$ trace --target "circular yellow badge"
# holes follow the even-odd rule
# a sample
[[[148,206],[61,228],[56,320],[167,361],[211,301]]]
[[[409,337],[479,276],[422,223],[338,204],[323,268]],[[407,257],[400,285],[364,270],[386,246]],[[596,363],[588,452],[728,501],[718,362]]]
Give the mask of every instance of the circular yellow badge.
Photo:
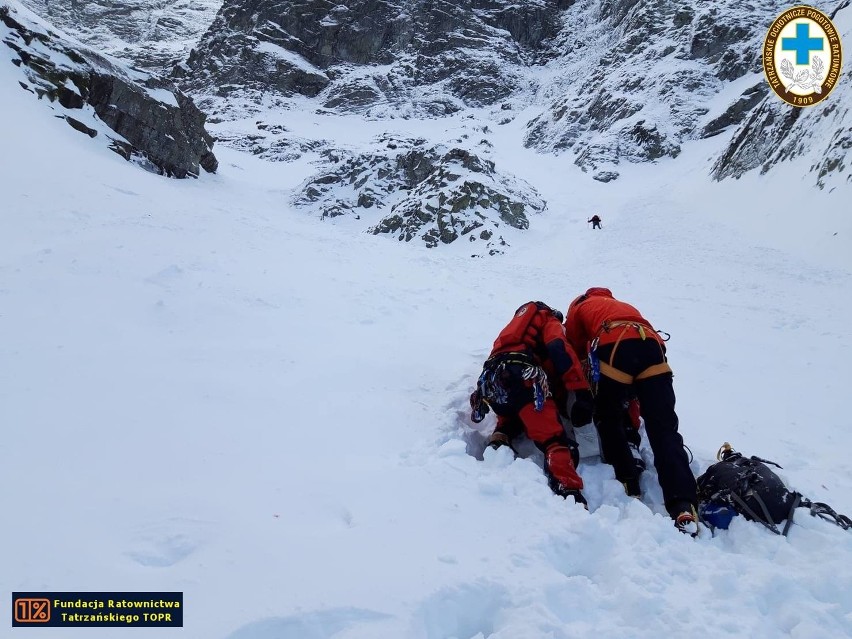
[[[763,68],[770,86],[777,96],[792,106],[803,107],[816,105],[828,97],[840,78],[842,59],[842,49],[839,33],[828,16],[811,6],[796,6],[785,11],[777,17],[768,30],[763,47]]]

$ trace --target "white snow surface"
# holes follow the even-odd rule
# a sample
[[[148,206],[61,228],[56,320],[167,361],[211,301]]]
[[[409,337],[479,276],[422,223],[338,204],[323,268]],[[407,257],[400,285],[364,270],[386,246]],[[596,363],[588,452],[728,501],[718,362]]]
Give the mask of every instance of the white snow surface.
[[[16,70],[3,61],[0,245],[0,477],[5,517],[0,532],[0,587],[8,603],[12,591],[184,591],[184,629],[25,629],[11,634],[39,638],[134,637],[228,639],[481,639],[717,637],[852,637],[852,534],[799,511],[787,539],[738,518],[728,530],[691,539],[674,531],[652,473],[644,474],[642,501],[626,497],[608,465],[581,463],[590,512],[550,494],[535,457],[514,460],[503,450],[477,458],[493,418],[473,427],[466,400],[496,334],[522,302],[537,298],[561,308],[590,285],[606,285],[673,336],[669,345],[682,432],[701,473],[722,443],[779,462],[791,487],[852,514],[852,455],[848,395],[852,380],[852,259],[849,185],[823,193],[810,187],[805,163],[786,163],[770,174],[710,184],[705,175],[725,136],[686,145],[679,159],[627,168],[615,183],[597,184],[568,161],[521,148],[524,118],[495,130],[493,158],[540,191],[549,206],[501,257],[471,259],[460,242],[435,250],[356,232],[350,219],[324,223],[289,206],[292,189],[313,172],[310,153],[294,163],[272,163],[220,146],[218,175],[177,182],[144,172],[95,145],[15,88]],[[344,117],[302,114],[300,124],[354,147],[371,136]],[[481,119],[395,122],[409,134],[445,140],[453,127],[482,127]],[[592,232],[585,220],[597,211],[605,228]],[[11,611],[5,605],[0,627],[11,628]]]
[[[300,70],[312,73],[322,73],[322,71],[313,65],[300,55],[294,52],[288,50],[274,43],[267,41],[262,41],[257,44],[256,50],[269,56],[275,59],[283,61]]]

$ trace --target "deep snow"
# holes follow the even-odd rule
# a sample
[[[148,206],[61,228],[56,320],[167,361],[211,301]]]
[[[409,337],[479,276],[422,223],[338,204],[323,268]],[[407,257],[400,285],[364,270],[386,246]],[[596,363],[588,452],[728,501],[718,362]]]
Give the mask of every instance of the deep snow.
[[[497,164],[531,182],[550,204],[526,232],[516,232],[504,257],[470,259],[462,242],[434,250],[355,232],[352,220],[322,222],[290,207],[291,190],[310,174],[310,155],[295,163],[271,163],[221,147],[219,175],[174,182],[142,171],[72,130],[24,91],[3,90],[0,235],[0,463],[5,519],[0,538],[1,591],[124,590],[185,592],[184,629],[19,629],[14,636],[282,639],[659,637],[685,633],[742,638],[852,636],[852,534],[801,513],[786,540],[738,518],[727,532],[694,540],[677,533],[662,512],[660,490],[648,473],[642,502],[627,498],[606,465],[582,464],[590,513],[550,494],[536,460],[480,453],[490,418],[474,429],[467,416],[467,396],[498,331],[521,302],[538,298],[561,308],[588,286],[604,285],[638,306],[657,327],[668,331],[682,433],[702,471],[722,442],[779,462],[792,487],[852,514],[849,408],[852,290],[848,186],[821,193],[800,178],[807,166],[789,164],[773,175],[712,184],[704,176],[724,137],[689,145],[678,160],[625,169],[616,183],[597,184],[565,159],[520,150],[523,117],[491,134]],[[299,124],[358,146],[365,138],[348,118],[301,114]],[[395,123],[413,134],[442,139],[484,122],[458,119]],[[0,86],[14,87],[18,70],[2,62]],[[603,216],[604,230],[592,231],[585,222],[593,211]],[[8,607],[0,626],[11,627]]]

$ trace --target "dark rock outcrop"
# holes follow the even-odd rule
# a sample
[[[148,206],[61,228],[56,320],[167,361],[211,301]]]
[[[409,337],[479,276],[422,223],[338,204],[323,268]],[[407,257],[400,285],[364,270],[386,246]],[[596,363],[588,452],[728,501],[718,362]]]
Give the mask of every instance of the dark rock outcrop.
[[[141,163],[162,174],[180,178],[198,175],[200,168],[213,173],[219,165],[212,151],[213,139],[204,129],[205,116],[190,99],[167,80],[123,67],[96,53],[81,46],[73,46],[14,3],[5,3],[0,6],[0,19],[3,43],[14,51],[13,63],[23,70],[27,81],[22,83],[23,87],[69,111],[92,110],[99,120],[120,137],[113,139],[110,147],[125,157],[145,159]],[[83,123],[80,116],[64,114],[69,124],[93,138],[98,130]]]
[[[730,126],[742,123],[751,110],[767,96],[770,87],[762,81],[743,92],[740,97],[729,106],[726,111],[703,127],[701,134],[702,138],[712,137],[721,133]]]
[[[322,218],[332,218],[346,215],[375,220],[367,230],[372,233],[389,235],[406,242],[419,239],[429,248],[461,239],[482,247],[490,254],[500,253],[507,244],[502,228],[527,229],[529,224],[528,214],[542,212],[546,205],[531,186],[520,180],[497,173],[494,163],[465,149],[453,146],[429,146],[423,139],[409,139],[386,136],[376,142],[375,148],[369,152],[354,154],[326,151],[327,169],[301,185],[294,200],[295,205],[314,212]]]

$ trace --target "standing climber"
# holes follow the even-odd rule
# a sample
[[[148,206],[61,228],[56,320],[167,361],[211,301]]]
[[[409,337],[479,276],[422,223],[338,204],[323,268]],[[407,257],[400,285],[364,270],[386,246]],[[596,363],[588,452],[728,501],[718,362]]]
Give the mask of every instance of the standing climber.
[[[585,505],[586,501],[582,494],[583,482],[576,470],[578,456],[560,421],[557,400],[564,406],[564,400],[571,391],[576,395],[570,416],[574,424],[589,424],[592,420],[593,396],[576,354],[565,338],[561,313],[541,302],[527,302],[517,309],[513,318],[497,338],[470,400],[472,421],[479,422],[491,408],[497,415],[497,438],[492,437],[492,445],[509,442],[510,435],[501,441],[500,434],[508,434],[520,427],[544,454],[544,469],[553,492],[563,497],[572,497],[574,501]]]
[[[602,228],[601,223],[601,218],[596,214],[595,213],[588,221],[587,219],[587,223],[592,223],[592,228],[595,229],[600,229]]]
[[[596,287],[589,289],[570,304],[565,321],[566,336],[578,354],[588,358],[595,394],[595,416],[604,457],[613,465],[617,479],[623,483],[628,494],[639,495],[639,471],[628,446],[624,425],[625,405],[634,393],[638,400],[667,509],[680,530],[693,534],[697,533],[696,484],[678,429],[671,369],[667,361],[665,344],[659,334],[635,307],[614,298],[609,289]]]

